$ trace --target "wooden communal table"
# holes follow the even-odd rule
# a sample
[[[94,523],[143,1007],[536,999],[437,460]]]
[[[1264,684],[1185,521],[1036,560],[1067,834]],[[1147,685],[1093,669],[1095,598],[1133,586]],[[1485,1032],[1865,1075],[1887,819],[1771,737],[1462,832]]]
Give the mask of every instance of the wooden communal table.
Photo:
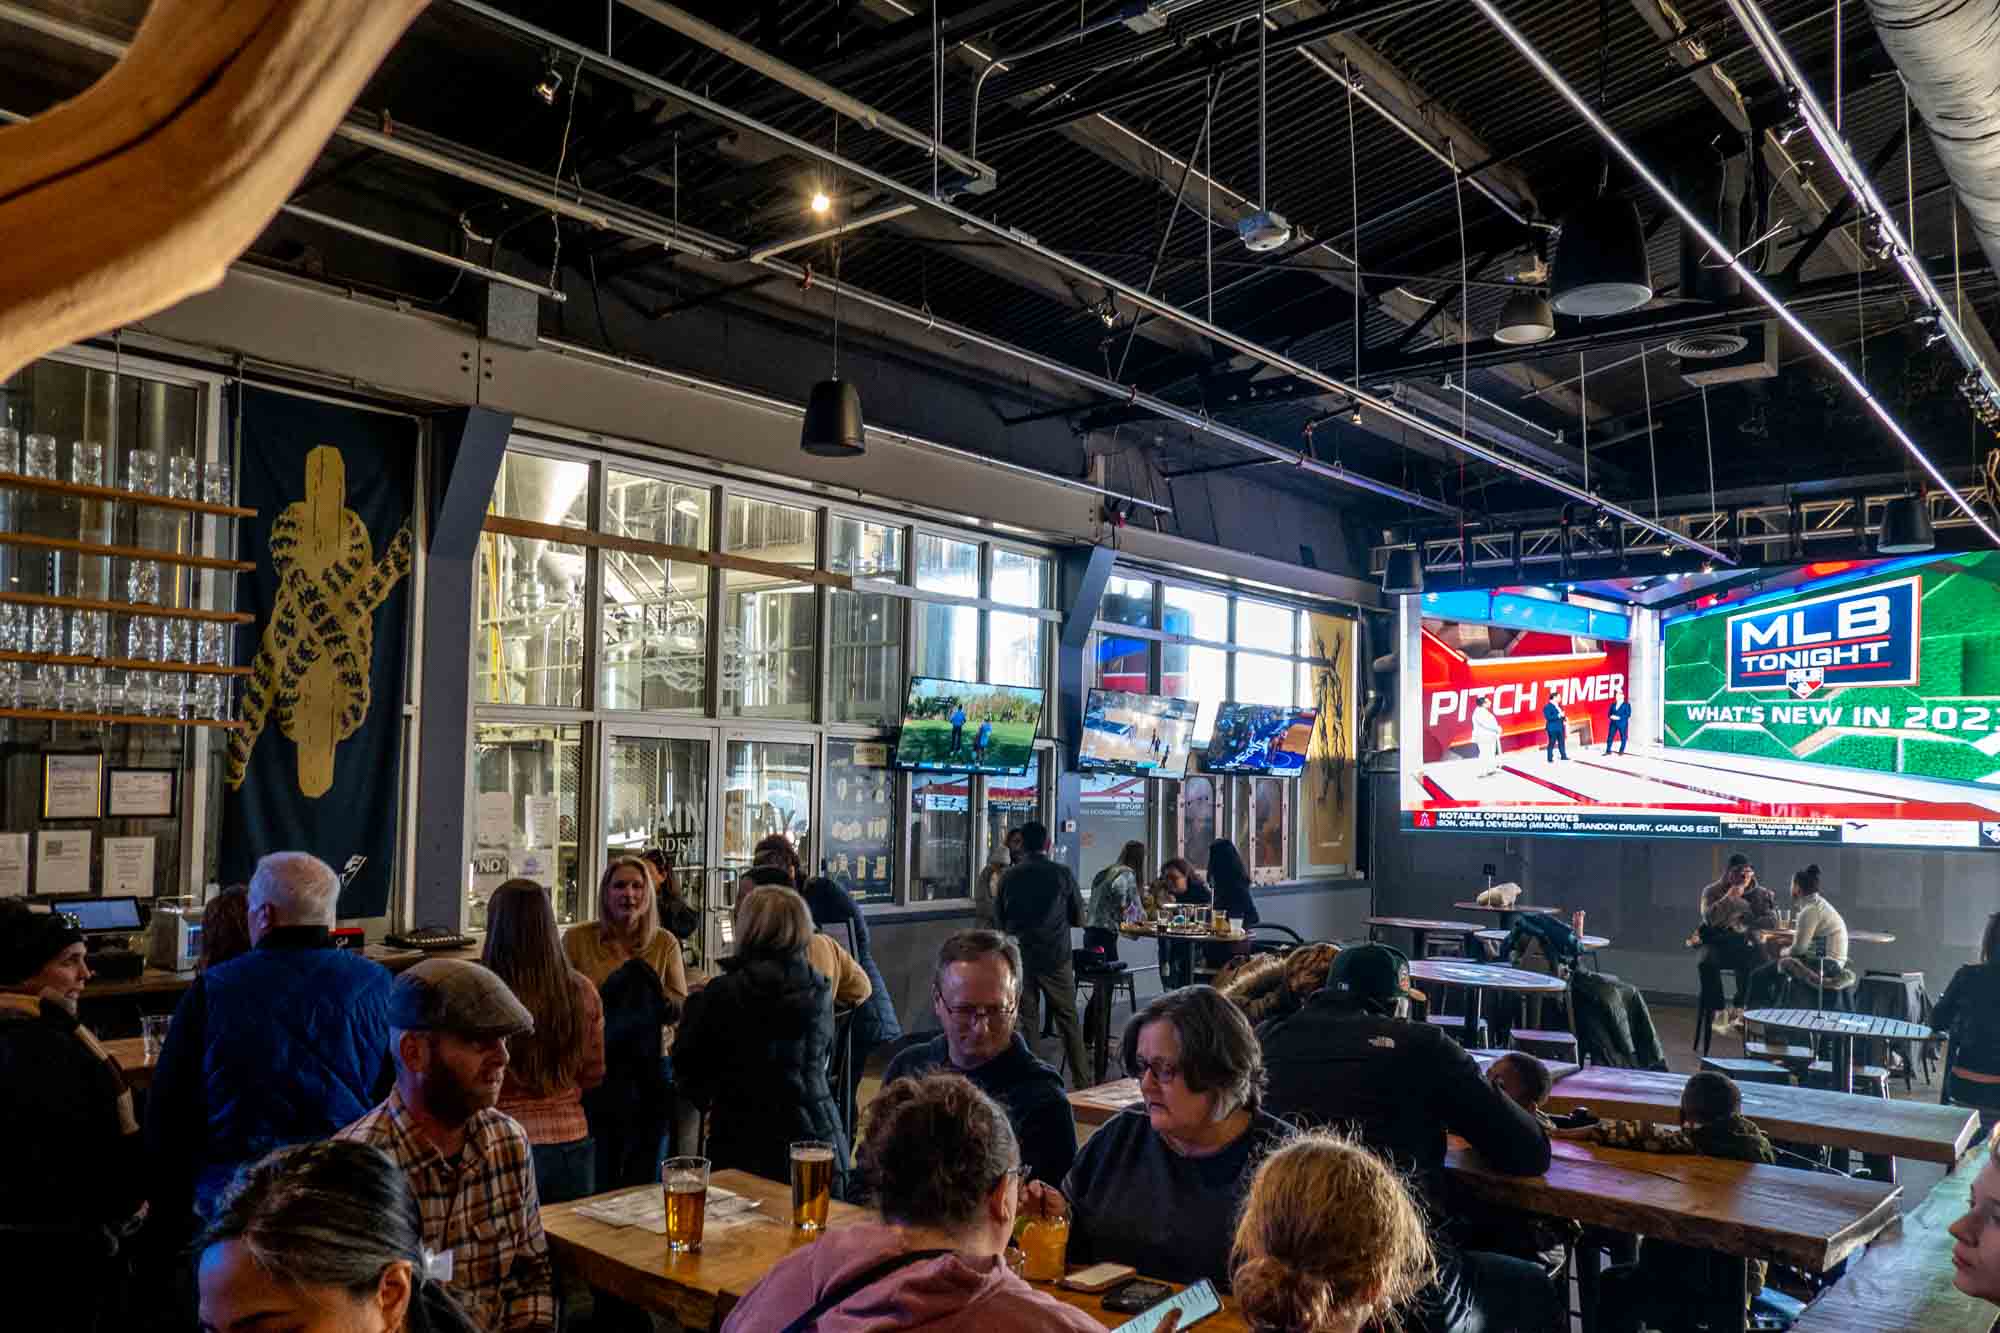
[[[1205,928],[1163,928],[1152,922],[1133,923],[1127,922],[1120,925],[1120,935],[1127,938],[1155,938],[1162,941],[1168,967],[1162,981],[1168,989],[1175,989],[1192,984],[1194,975],[1194,946],[1198,943],[1239,943],[1250,938],[1248,931],[1240,934],[1214,933]]]
[[[1107,1122],[1128,1106],[1141,1101],[1142,1097],[1137,1078],[1125,1078],[1086,1088],[1073,1090],[1068,1095],[1075,1119],[1079,1124],[1094,1127]]]
[[[1767,1008],[1748,1011],[1744,1020],[1770,1027],[1787,1028],[1832,1037],[1832,1071],[1835,1090],[1846,1094],[1853,1091],[1853,1055],[1855,1038],[1864,1038],[1888,1041],[1924,1041],[1934,1036],[1932,1030],[1925,1026],[1885,1017],[1816,1010]]]
[[[118,1063],[129,1087],[135,1090],[148,1088],[152,1081],[154,1065],[146,1056],[143,1037],[102,1040],[102,1044]]]
[[[1946,1330],[1976,1330],[1988,1327],[1994,1316],[1993,1306],[1958,1291],[1954,1285],[1953,1240],[1946,1229],[1967,1211],[1976,1171],[1969,1169],[1948,1174],[1917,1207],[1905,1213],[1870,1244],[1868,1252],[1837,1281],[1816,1296],[1793,1327],[1795,1333],[1941,1333]]]
[[[618,1228],[578,1215],[577,1208],[590,1200],[543,1207],[542,1218],[551,1248],[561,1266],[590,1284],[644,1310],[671,1314],[690,1330],[717,1329],[739,1300],[777,1263],[811,1240],[790,1228],[790,1185],[734,1170],[715,1172],[711,1184],[759,1201],[762,1220],[708,1233],[700,1254],[673,1254],[667,1250],[665,1237],[636,1227]],[[1103,1310],[1101,1298],[1037,1283],[1038,1288],[1114,1328],[1132,1317]],[[829,1231],[874,1219],[873,1211],[837,1201],[829,1206]],[[1223,1311],[1198,1325],[1221,1333],[1247,1333],[1247,1326],[1226,1299]]]
[[[1427,983],[1457,986],[1467,991],[1462,1043],[1468,1050],[1480,1046],[1477,1034],[1481,1018],[1482,994],[1488,990],[1508,991],[1535,997],[1561,995],[1567,986],[1562,979],[1536,972],[1498,965],[1440,959],[1418,959],[1410,963],[1410,975]]]
[[[1954,1166],[1976,1138],[1979,1115],[1970,1109],[1842,1094],[1826,1090],[1742,1082],[1743,1114],[1776,1139]],[[1545,1107],[1552,1113],[1564,1113],[1584,1106],[1603,1117],[1678,1123],[1680,1100],[1688,1075],[1641,1070],[1591,1067],[1557,1082]]]
[[[1577,1074],[1585,1067],[1575,1062],[1542,1059],[1541,1063],[1548,1071],[1553,1082],[1558,1083]],[[1493,1063],[1503,1056],[1516,1052],[1496,1049],[1474,1049],[1468,1051],[1483,1074],[1489,1071]]]
[[[186,972],[167,971],[147,966],[138,978],[125,979],[93,978],[86,986],[81,999],[82,1003],[115,998],[141,998],[172,995],[176,997],[190,988],[198,974],[194,969]],[[427,957],[438,957],[477,961],[480,955],[480,947],[476,945],[458,949],[429,952],[392,948],[377,944],[365,945],[364,955],[396,972],[404,970]]]
[[[1482,905],[1475,901],[1460,901],[1453,904],[1456,910],[1490,913],[1497,915],[1502,929],[1511,927],[1514,917],[1520,914],[1561,915],[1562,908],[1523,903],[1518,901],[1510,907]]]
[[[1412,936],[1412,959],[1423,959],[1426,940],[1429,934],[1454,934],[1469,938],[1477,933],[1480,928],[1476,923],[1425,918],[1383,915],[1366,917],[1365,923],[1373,932],[1378,929],[1399,929],[1409,931]]]
[[[1741,1298],[1746,1260],[1768,1259],[1818,1274],[1838,1263],[1895,1221],[1899,1186],[1717,1158],[1646,1153],[1575,1141],[1555,1141],[1549,1172],[1539,1177],[1510,1176],[1490,1169],[1463,1140],[1452,1139],[1444,1166],[1453,1191],[1478,1202],[1716,1251],[1731,1260],[1717,1282],[1723,1328],[1744,1329],[1746,1313]]]

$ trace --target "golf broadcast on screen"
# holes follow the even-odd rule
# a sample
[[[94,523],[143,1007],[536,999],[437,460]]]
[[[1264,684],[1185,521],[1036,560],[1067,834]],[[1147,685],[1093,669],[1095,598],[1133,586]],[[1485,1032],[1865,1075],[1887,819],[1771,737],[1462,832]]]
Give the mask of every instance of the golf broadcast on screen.
[[[1498,589],[1426,593],[1404,599],[1400,800],[1405,828],[1448,832],[1750,839],[1973,849],[2000,847],[2000,553],[1989,552]]]

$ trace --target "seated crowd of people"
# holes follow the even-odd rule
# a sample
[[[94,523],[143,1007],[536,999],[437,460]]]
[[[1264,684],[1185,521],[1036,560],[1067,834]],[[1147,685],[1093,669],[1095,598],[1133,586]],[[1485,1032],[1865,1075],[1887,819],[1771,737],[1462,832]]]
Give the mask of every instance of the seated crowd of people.
[[[1463,1137],[1494,1171],[1530,1177],[1548,1170],[1556,1136],[1769,1163],[1773,1150],[1726,1077],[1703,1073],[1687,1081],[1679,1130],[1612,1122],[1565,1130],[1544,1114],[1550,1071],[1524,1053],[1481,1067],[1441,1029],[1401,1016],[1410,967],[1392,947],[1316,945],[1232,965],[1222,988],[1188,985],[1142,1003],[1119,1035],[1115,1058],[1141,1097],[1080,1142],[1062,1074],[1031,1049],[1039,964],[1069,966],[1018,931],[962,930],[938,948],[929,991],[939,1034],[899,1050],[849,1144],[833,1052],[836,1012],[852,1011],[858,1048],[900,1037],[855,906],[835,884],[807,881],[789,845],[765,844],[737,896],[734,951],[711,977],[691,973],[664,917],[678,910],[669,867],[616,857],[599,884],[598,920],[559,931],[547,889],[516,879],[492,895],[482,963],[431,957],[397,974],[331,942],[338,876],[302,852],[265,856],[243,895],[244,952],[204,968],[178,1004],[141,1123],[117,1063],[75,1014],[89,970],[81,932],[68,918],[0,902],[0,1119],[18,1132],[0,1187],[0,1228],[11,1257],[61,1284],[65,1303],[35,1327],[435,1330],[522,1333],[559,1327],[565,1306],[540,1207],[657,1180],[661,1159],[678,1150],[781,1181],[794,1140],[833,1144],[836,1196],[874,1209],[776,1263],[737,1303],[724,1328],[1091,1329],[1097,1321],[1018,1277],[1007,1252],[1021,1222],[1066,1222],[1069,1266],[1116,1262],[1157,1280],[1213,1282],[1264,1333],[1346,1333],[1392,1320],[1413,1333],[1567,1329],[1569,1308],[1542,1253],[1564,1238],[1524,1218],[1456,1212],[1443,1186],[1447,1135]],[[1601,1328],[1636,1330],[1718,1286],[1706,1252],[1651,1240],[1602,1282]],[[1960,1289],[2000,1304],[2000,1167],[1989,1148],[1970,1212],[1953,1227]],[[1030,825],[1020,866],[995,893],[999,920],[1067,921],[1074,882],[1046,871],[1046,831]],[[647,1327],[644,1314],[600,1294],[595,1328]],[[157,1266],[137,1313],[131,1273],[148,1255]],[[860,958],[814,927],[849,921]],[[881,996],[864,1039],[858,1019]]]

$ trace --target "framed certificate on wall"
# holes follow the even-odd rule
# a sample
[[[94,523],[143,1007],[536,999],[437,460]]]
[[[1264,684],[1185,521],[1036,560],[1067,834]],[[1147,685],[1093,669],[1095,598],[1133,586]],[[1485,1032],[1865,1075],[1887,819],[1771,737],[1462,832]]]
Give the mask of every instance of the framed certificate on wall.
[[[45,820],[96,819],[102,816],[103,758],[101,754],[50,753],[43,756],[43,795],[41,817]]]
[[[171,817],[176,813],[177,771],[170,768],[113,768],[108,775],[105,814],[109,817]]]

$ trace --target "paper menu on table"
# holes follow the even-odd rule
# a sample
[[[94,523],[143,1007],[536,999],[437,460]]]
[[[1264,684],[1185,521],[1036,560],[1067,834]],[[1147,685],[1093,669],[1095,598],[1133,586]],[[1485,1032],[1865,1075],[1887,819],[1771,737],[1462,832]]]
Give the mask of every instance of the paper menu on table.
[[[635,1227],[660,1236],[666,1233],[664,1197],[660,1187],[645,1186],[592,1201],[576,1208],[577,1215],[618,1227]],[[725,1227],[757,1219],[758,1202],[721,1187],[712,1185],[707,1190],[704,1227],[708,1228]]]

